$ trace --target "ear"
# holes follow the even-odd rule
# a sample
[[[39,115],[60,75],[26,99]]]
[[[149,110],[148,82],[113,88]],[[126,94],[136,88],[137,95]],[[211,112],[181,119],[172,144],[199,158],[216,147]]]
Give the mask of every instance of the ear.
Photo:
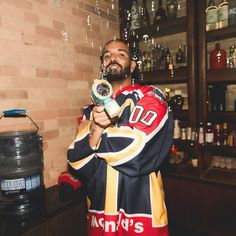
[[[131,63],[130,70],[132,74],[133,72],[134,71],[136,66],[136,62],[132,60],[131,59]]]

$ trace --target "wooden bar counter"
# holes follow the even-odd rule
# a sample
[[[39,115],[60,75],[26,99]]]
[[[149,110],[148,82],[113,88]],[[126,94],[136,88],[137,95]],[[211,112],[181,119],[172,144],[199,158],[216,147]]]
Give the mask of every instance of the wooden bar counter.
[[[29,216],[21,216],[7,217],[1,216],[0,221],[0,236],[19,236],[17,235],[30,236],[70,236],[74,235],[81,236],[86,236],[86,209],[85,198],[83,190],[84,189],[80,189],[74,193],[70,195],[62,195],[60,190],[58,186],[54,186],[45,190],[45,202],[38,212],[34,212]]]

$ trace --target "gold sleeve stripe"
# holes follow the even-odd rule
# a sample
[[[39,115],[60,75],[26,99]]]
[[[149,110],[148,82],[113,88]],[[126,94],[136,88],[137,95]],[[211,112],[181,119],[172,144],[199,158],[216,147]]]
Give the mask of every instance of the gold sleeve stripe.
[[[157,176],[154,172],[149,175],[150,181],[150,191],[151,203],[152,219],[152,223],[153,227],[162,227],[166,225],[167,225],[168,221],[167,220],[167,212],[164,201],[164,193],[162,187],[162,183],[161,176],[158,174]]]
[[[105,159],[107,163],[108,163],[112,166],[114,166],[119,165],[128,161],[135,157],[139,153],[140,153],[143,148],[145,144],[145,137],[146,137],[144,133],[136,129],[132,129],[128,127],[123,127],[121,128],[108,128],[108,137],[120,137],[120,136],[132,139],[133,140],[131,144],[122,150],[118,152],[100,153],[98,153],[98,156]]]
[[[74,148],[74,144],[79,141],[83,139],[83,138],[87,136],[90,131],[90,122],[86,122],[86,124],[84,124],[82,128],[78,130],[78,133],[75,139],[71,144],[69,147],[69,149],[73,149]]]
[[[105,214],[113,214],[117,213],[117,206],[118,188],[118,183],[119,173],[115,169],[108,165],[107,166],[107,171],[106,182],[106,186],[105,205]]]
[[[89,156],[85,158],[84,158],[81,160],[74,162],[70,162],[68,163],[72,166],[71,167],[77,170],[81,168],[89,162],[94,156],[94,154],[93,154]]]
[[[126,99],[125,101],[121,106],[120,111],[122,112],[126,107],[130,106],[130,111],[132,111],[134,107],[135,106],[133,101],[131,100],[133,99]]]

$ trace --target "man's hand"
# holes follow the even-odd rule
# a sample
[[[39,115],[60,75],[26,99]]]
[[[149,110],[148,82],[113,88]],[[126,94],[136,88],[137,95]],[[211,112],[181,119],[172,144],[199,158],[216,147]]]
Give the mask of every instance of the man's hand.
[[[105,111],[103,106],[96,106],[93,108],[92,115],[93,120],[92,118],[90,129],[90,136],[89,143],[91,148],[92,148],[96,147],[100,139],[105,128],[107,128],[110,124],[111,126],[112,121],[109,117]]]
[[[95,124],[95,125],[100,127],[104,129],[108,127],[112,122],[112,121],[109,117],[105,111],[103,106],[96,106],[93,108],[92,115],[93,121]]]

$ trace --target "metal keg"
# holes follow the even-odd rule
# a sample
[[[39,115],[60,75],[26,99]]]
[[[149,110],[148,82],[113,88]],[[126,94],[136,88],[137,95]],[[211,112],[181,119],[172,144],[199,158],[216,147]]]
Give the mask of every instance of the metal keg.
[[[35,122],[27,115],[25,110],[17,110],[4,111],[0,119],[3,117],[7,118],[28,117],[33,123],[36,128],[35,129],[15,131],[10,131],[0,132],[0,215],[20,215],[29,213],[40,208],[44,200],[43,163],[42,139],[39,133],[39,128]]]

